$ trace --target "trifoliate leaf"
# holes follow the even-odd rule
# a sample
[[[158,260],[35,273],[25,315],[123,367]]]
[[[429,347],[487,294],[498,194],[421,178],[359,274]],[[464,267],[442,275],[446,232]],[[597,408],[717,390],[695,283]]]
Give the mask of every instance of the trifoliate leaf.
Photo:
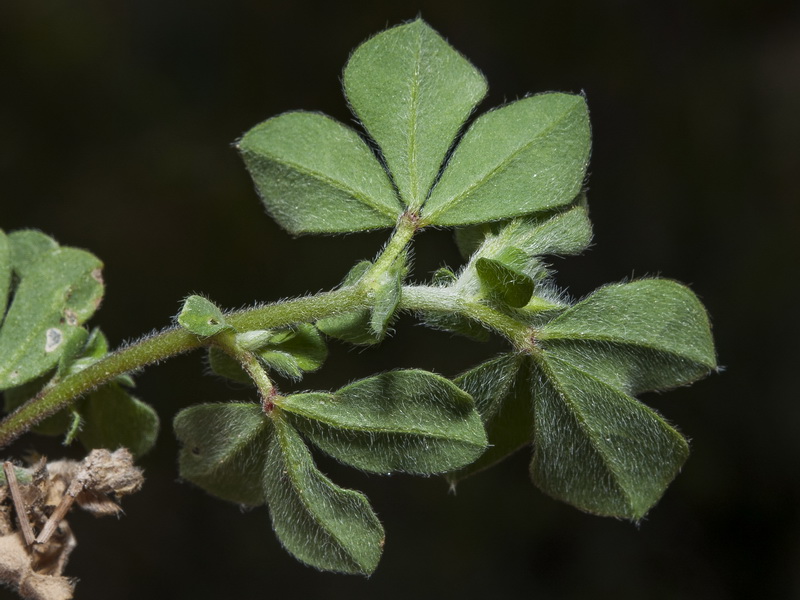
[[[417,209],[422,204],[460,127],[486,92],[487,86],[481,73],[422,20],[418,20],[386,30],[365,42],[354,51],[344,70],[344,88],[353,111],[380,147],[405,204]]]
[[[346,232],[394,226],[403,209],[386,173],[370,149],[357,133],[325,115],[306,112],[289,112],[270,119],[251,129],[237,144],[260,195],[270,215],[290,233]]]
[[[8,238],[4,232],[0,229],[0,324],[2,324],[5,315],[11,283],[12,270],[11,257],[11,253]]]
[[[187,298],[177,319],[178,323],[184,328],[194,334],[203,337],[209,337],[231,328],[226,322],[223,313],[217,306],[207,299],[196,295],[192,295]]]
[[[533,401],[531,393],[531,384],[528,377],[528,359],[522,355],[509,353],[486,362],[457,377],[454,381],[458,386],[473,397],[486,429],[488,448],[476,461],[456,471],[447,474],[446,478],[453,484],[502,460],[531,442],[533,431]]]
[[[530,300],[534,290],[534,281],[528,275],[519,272],[509,267],[497,260],[481,257],[476,260],[474,265],[482,286],[489,296],[502,303],[514,308],[524,307]]]
[[[210,493],[223,499],[246,505],[257,506],[265,502],[262,476],[266,465],[269,446],[274,430],[271,419],[265,415],[260,405],[249,403],[233,403],[229,404],[206,404],[193,406],[178,413],[173,423],[176,436],[182,445],[179,461],[180,476]]]
[[[152,448],[156,441],[159,428],[159,417],[151,406],[134,397],[118,384],[112,383],[94,391],[86,398],[80,402],[77,413],[82,423],[76,436],[87,449],[104,448],[114,450],[124,446],[136,457],[142,456]]]
[[[509,218],[563,206],[573,200],[581,189],[589,159],[590,133],[586,103],[581,96],[557,93],[548,93],[526,98],[489,112],[478,118],[466,132],[423,208],[421,222],[425,225],[461,225]]]
[[[550,495],[590,513],[639,520],[656,503],[689,454],[685,439],[654,411],[601,379],[553,356],[545,355],[532,376],[535,392],[535,420],[534,453],[531,465],[531,475],[537,486]]]
[[[293,416],[292,420],[314,444],[341,462],[366,471],[385,474],[395,471],[422,474],[438,473],[461,467],[475,460],[485,450],[486,442],[484,430],[471,398],[449,380],[429,372],[416,370],[403,370],[388,372],[361,380],[344,387],[332,394],[315,393],[291,395],[281,400],[281,408]]]
[[[630,394],[651,390],[658,390],[686,384],[705,376],[716,367],[714,344],[706,311],[695,295],[686,287],[676,282],[663,279],[646,279],[628,283],[605,286],[546,324],[537,335],[548,353],[558,357]]]
[[[72,337],[85,335],[80,325],[91,316],[99,305],[103,292],[101,272],[102,264],[97,258],[85,251],[59,246],[49,238],[37,232],[24,231],[8,235],[13,268],[19,280],[0,333],[0,389],[13,387],[34,379],[55,367]]]
[[[380,558],[384,541],[383,528],[363,494],[336,486],[316,468],[311,455],[300,437],[292,427],[281,419],[275,421],[275,434],[269,448],[263,482],[274,529],[283,546],[300,561],[323,570],[368,575],[374,571]]]

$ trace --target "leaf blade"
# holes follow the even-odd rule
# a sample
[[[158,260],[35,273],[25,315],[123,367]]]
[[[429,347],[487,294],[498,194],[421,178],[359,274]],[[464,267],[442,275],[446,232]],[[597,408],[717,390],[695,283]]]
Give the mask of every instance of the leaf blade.
[[[302,562],[323,570],[368,575],[374,571],[379,561],[385,536],[383,528],[363,494],[337,486],[317,469],[309,452],[301,438],[291,426],[280,418],[275,421],[276,433],[269,448],[263,483],[274,530],[285,549]]]
[[[389,178],[369,148],[353,130],[322,114],[297,111],[276,116],[258,125],[246,133],[236,144],[269,214],[284,228],[292,234],[349,232],[394,226],[403,209],[396,197]]]
[[[262,481],[262,474],[266,464],[268,448],[272,437],[273,429],[271,420],[265,416],[260,406],[252,403],[198,404],[176,414],[173,425],[176,437],[182,445],[179,457],[179,471],[182,478],[200,487],[213,495],[232,502],[252,506],[262,505],[266,501]]]
[[[556,93],[549,93],[525,98],[489,112],[478,118],[466,132],[424,206],[421,220],[423,224],[444,226],[463,225],[509,218],[559,207],[571,202],[580,192],[589,158],[590,140],[588,113],[584,99],[580,96]]]
[[[418,19],[409,23],[388,29],[363,43],[351,55],[343,74],[345,93],[354,112],[381,149],[405,204],[413,209],[420,208],[460,127],[486,93],[487,84],[480,72],[423,21]]]
[[[471,397],[448,380],[428,372],[416,370],[401,370],[384,373],[352,383],[331,394],[299,394],[286,397],[281,402],[282,409],[293,415],[293,421],[315,445],[341,462],[369,472],[386,474],[395,471],[420,474],[439,473],[462,467],[476,459],[486,447],[485,433]]]
[[[688,456],[688,445],[685,439],[656,412],[605,382],[555,357],[545,355],[531,379],[538,384],[535,407],[536,432],[534,436],[534,452],[529,471],[535,484],[546,493],[587,512],[637,521],[657,502]]]

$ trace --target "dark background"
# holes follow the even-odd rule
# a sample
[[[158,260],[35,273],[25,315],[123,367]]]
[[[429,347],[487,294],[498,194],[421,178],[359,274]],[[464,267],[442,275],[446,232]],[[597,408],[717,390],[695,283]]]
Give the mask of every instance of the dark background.
[[[266,218],[231,142],[250,127],[276,113],[295,108],[319,110],[349,122],[338,79],[350,49],[373,33],[419,14],[486,73],[491,91],[481,110],[535,91],[586,92],[592,116],[594,143],[589,194],[597,246],[585,256],[559,261],[560,281],[580,297],[605,282],[655,273],[691,284],[711,313],[723,372],[686,389],[644,397],[692,439],[693,455],[664,498],[640,526],[589,516],[545,497],[527,481],[525,453],[461,486],[454,497],[440,478],[368,477],[323,460],[319,464],[339,483],[366,491],[389,534],[382,564],[371,579],[323,574],[300,565],[279,548],[264,508],[245,513],[177,480],[176,445],[168,425],[177,410],[193,403],[247,398],[249,393],[206,376],[200,355],[178,358],[138,376],[138,394],[157,407],[165,424],[156,449],[141,461],[149,478],[142,492],[125,500],[125,518],[98,520],[81,513],[70,519],[80,541],[67,572],[79,578],[78,598],[318,598],[485,598],[800,598],[800,410],[797,389],[798,168],[800,164],[800,13],[797,2],[506,2],[319,4],[262,1],[7,0],[0,7],[0,227],[38,227],[64,244],[88,248],[106,262],[107,299],[96,318],[114,345],[168,324],[187,294],[200,291],[230,309],[334,286],[355,260],[374,256],[386,234],[291,239]],[[336,345],[328,367],[302,384],[325,389],[391,366],[421,366],[453,375],[502,346],[482,346],[418,328],[407,318],[380,348],[363,352]],[[447,231],[423,233],[416,248],[418,275],[458,260]],[[29,436],[14,447],[62,454],[60,446]]]

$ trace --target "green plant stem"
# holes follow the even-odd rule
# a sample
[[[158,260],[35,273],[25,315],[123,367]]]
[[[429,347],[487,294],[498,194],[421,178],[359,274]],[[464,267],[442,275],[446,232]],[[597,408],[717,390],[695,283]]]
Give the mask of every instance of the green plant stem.
[[[399,310],[414,311],[437,311],[458,314],[483,324],[506,338],[519,350],[529,350],[531,346],[531,340],[534,330],[525,324],[484,304],[464,301],[460,296],[447,287],[433,286],[403,286],[399,306]]]
[[[0,447],[4,447],[41,420],[67,407],[84,394],[125,374],[166,359],[214,343],[178,327],[173,327],[119,349],[81,371],[70,375],[47,386],[36,396],[0,422]],[[227,314],[226,321],[238,332],[284,327],[295,323],[308,322],[363,308],[369,308],[366,291],[357,286],[270,304]],[[481,323],[507,338],[516,348],[522,350],[530,348],[532,332],[531,328],[511,317],[482,304],[463,301],[449,289],[435,286],[408,286],[402,288],[399,309],[409,311],[440,311],[458,314]],[[390,241],[378,263],[389,249],[394,257],[405,247],[413,233],[413,227],[406,227]],[[268,380],[258,382],[260,391],[268,396],[273,384]]]
[[[133,344],[121,348],[79,372],[70,375],[47,386],[36,396],[7,416],[0,424],[0,447],[4,447],[45,418],[67,407],[84,394],[102,385],[113,381],[118,376],[207,345],[207,341],[179,327],[174,327],[144,338]],[[350,287],[310,296],[282,301],[236,312],[226,315],[226,321],[239,331],[278,328],[300,322],[312,322],[317,319],[365,307],[364,293]]]

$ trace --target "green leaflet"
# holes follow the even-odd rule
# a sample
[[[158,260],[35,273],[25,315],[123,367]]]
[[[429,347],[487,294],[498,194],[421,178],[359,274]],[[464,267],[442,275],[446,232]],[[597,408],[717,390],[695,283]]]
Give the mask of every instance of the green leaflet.
[[[0,326],[2,323],[5,315],[11,283],[12,270],[11,259],[11,253],[8,238],[4,232],[0,229]]]
[[[245,134],[237,145],[259,193],[271,216],[290,233],[346,232],[394,226],[403,209],[387,175],[373,153],[356,132],[324,115],[306,112],[290,112],[272,118],[258,125]]]
[[[262,478],[268,459],[268,452],[273,434],[272,420],[267,418],[259,405],[251,403],[231,403],[198,405],[182,410],[175,418],[173,424],[176,436],[182,446],[179,458],[180,476],[210,493],[223,499],[251,506],[259,506],[265,502],[265,498]]]
[[[693,382],[716,368],[716,358],[709,321],[704,307],[690,290],[677,282],[663,279],[646,279],[623,284],[609,285],[601,288],[545,325],[539,333],[540,340],[549,353],[568,361],[595,376],[603,378],[628,393],[664,389]]]
[[[283,546],[300,561],[320,569],[339,572],[369,575],[376,569],[385,540],[383,528],[363,494],[336,486],[316,468],[310,453],[296,431],[281,419],[275,421],[276,434],[270,444],[263,481],[274,529]]]
[[[120,447],[128,448],[134,457],[140,457],[149,451],[155,444],[159,429],[159,417],[151,406],[135,398],[116,382],[93,391],[88,397],[80,402],[77,410],[82,422],[82,427],[75,435],[87,449],[104,448],[115,450]]]
[[[542,361],[540,370],[533,375],[536,396],[534,450],[531,466],[531,476],[538,487],[548,494],[591,513],[640,520],[658,500],[677,473],[688,455],[688,445],[684,438],[655,412],[610,384],[550,355]]]
[[[384,373],[355,382],[331,394],[315,393],[291,395],[281,400],[281,409],[293,416],[292,421],[315,445],[341,462],[366,471],[385,474],[397,471],[420,474],[438,473],[462,467],[478,458],[486,446],[485,433],[472,399],[449,380],[429,372],[417,370],[402,370]]]
[[[475,262],[475,269],[482,285],[489,295],[502,303],[515,308],[520,308],[526,305],[531,299],[534,289],[534,282],[532,278],[509,267],[497,260],[480,257]]]
[[[81,326],[95,311],[103,295],[103,285],[101,275],[102,264],[97,258],[85,251],[60,246],[39,232],[23,231],[8,235],[13,268],[18,280],[12,301],[0,332],[0,389],[18,386],[45,373],[57,365],[64,350],[71,347],[70,338],[85,335]]]
[[[276,330],[261,330],[244,332],[236,335],[236,343],[246,350],[254,352],[264,366],[292,379],[300,379],[305,372],[312,372],[321,367],[327,357],[327,347],[322,336],[313,324],[299,324],[295,328]],[[209,365],[216,374],[245,383],[252,383],[251,379],[238,362],[218,348],[213,347],[209,349]]]
[[[344,89],[353,111],[381,149],[404,202],[414,209],[421,207],[459,129],[486,92],[487,84],[482,74],[422,20],[418,20],[386,30],[363,43],[354,51],[344,70]]]
[[[217,306],[207,299],[197,295],[193,295],[188,297],[185,301],[181,311],[177,318],[179,325],[198,336],[205,337],[209,337],[231,328],[225,321],[223,313]]]
[[[531,390],[531,384],[527,375],[528,358],[523,355],[508,353],[483,363],[457,377],[454,381],[458,386],[473,397],[486,429],[488,448],[476,461],[445,476],[453,485],[467,477],[497,463],[531,442],[533,431],[533,420]]]
[[[421,221],[426,225],[461,225],[503,219],[559,207],[571,202],[580,191],[588,163],[590,147],[590,128],[585,100],[580,96],[557,93],[548,93],[525,98],[489,112],[476,119],[457,147],[423,208]]]

